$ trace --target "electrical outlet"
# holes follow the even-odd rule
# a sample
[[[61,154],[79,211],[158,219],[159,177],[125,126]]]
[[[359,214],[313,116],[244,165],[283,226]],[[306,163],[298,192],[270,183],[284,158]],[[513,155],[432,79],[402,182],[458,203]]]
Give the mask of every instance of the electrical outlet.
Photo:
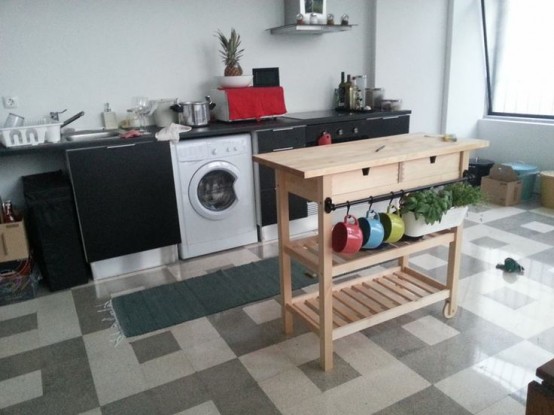
[[[19,104],[19,98],[15,96],[4,96],[3,99],[3,104],[4,108],[9,109],[13,109],[18,108]]]

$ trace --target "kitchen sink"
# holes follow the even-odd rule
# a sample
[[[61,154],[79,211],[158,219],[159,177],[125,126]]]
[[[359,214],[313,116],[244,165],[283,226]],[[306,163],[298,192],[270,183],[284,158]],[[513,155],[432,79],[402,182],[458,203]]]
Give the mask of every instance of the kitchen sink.
[[[121,131],[117,129],[108,129],[110,130],[102,129],[97,130],[84,130],[71,132],[62,134],[66,141],[88,141],[100,139],[118,138]]]

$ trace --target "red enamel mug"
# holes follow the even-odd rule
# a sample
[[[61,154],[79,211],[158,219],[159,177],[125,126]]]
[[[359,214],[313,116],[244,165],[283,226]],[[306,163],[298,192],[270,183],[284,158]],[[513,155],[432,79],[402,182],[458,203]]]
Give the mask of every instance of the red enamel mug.
[[[347,214],[342,222],[335,224],[332,231],[332,247],[335,252],[346,254],[352,254],[359,251],[363,242],[363,234],[361,229],[359,226],[358,221],[354,216]]]

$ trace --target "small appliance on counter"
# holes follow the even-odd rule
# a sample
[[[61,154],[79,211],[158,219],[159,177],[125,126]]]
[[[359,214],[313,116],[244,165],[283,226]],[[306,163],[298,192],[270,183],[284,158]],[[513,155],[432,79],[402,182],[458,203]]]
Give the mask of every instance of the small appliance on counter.
[[[250,120],[259,120],[263,118],[271,118],[281,116],[287,113],[284,97],[284,91],[282,87],[278,86],[274,87],[256,87],[234,88],[224,88],[216,89],[211,92],[212,100],[217,104],[213,112],[217,120],[228,122]]]

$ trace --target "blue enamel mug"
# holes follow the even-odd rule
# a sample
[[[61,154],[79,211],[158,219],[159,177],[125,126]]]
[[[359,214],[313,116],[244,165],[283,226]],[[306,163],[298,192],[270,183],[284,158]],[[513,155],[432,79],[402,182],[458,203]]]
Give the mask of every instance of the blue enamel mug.
[[[368,210],[365,217],[358,218],[358,224],[362,231],[363,235],[363,240],[361,249],[371,249],[379,247],[382,243],[384,239],[384,228],[379,218],[379,216],[376,212],[372,210]]]

